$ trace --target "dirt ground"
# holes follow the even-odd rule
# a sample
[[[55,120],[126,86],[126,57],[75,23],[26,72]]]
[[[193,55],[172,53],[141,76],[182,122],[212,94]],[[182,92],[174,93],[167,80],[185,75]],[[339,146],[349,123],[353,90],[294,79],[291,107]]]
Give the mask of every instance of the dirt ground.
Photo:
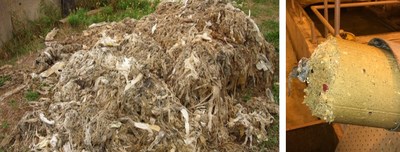
[[[24,89],[14,94],[0,102],[0,116],[1,114],[0,121],[1,125],[0,130],[0,142],[5,136],[9,135],[11,128],[16,125],[25,112],[31,110],[31,108],[28,103],[24,96],[25,91],[29,89],[24,87]],[[8,76],[12,78],[5,82],[3,86],[0,87],[0,96],[13,89],[24,84],[24,78],[27,72],[32,70],[32,66],[37,56],[37,53],[33,53],[23,57],[19,60],[13,65],[8,64],[0,67],[0,76]]]

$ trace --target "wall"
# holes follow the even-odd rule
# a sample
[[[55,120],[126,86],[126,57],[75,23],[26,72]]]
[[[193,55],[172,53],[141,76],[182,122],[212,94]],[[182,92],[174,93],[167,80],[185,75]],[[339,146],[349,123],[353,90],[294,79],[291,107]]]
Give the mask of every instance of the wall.
[[[40,14],[39,12],[40,10],[40,4],[41,0],[0,0],[0,47],[2,46],[3,42],[4,42],[12,38],[13,24],[13,20],[25,21],[30,20],[34,20],[38,18]],[[60,0],[45,0],[45,1],[54,3],[58,7],[60,7]]]

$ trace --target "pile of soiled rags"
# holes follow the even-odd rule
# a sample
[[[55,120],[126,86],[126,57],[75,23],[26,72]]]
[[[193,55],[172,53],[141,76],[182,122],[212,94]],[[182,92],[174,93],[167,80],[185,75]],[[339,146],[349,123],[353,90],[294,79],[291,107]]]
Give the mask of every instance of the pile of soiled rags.
[[[31,74],[32,79],[51,86],[49,90],[50,98],[42,98],[33,104],[33,110],[26,113],[9,137],[4,138],[0,145],[11,151],[19,149],[38,151],[187,151],[239,151],[258,150],[258,144],[269,139],[267,129],[275,120],[272,114],[278,114],[278,105],[274,102],[271,90],[275,60],[274,49],[264,38],[253,20],[231,4],[214,0],[205,1],[169,2],[161,2],[155,12],[138,20],[128,19],[118,22],[93,24],[84,31],[61,40],[46,41],[46,47],[35,61],[36,72]],[[249,90],[253,91],[251,98],[244,100],[243,95]]]

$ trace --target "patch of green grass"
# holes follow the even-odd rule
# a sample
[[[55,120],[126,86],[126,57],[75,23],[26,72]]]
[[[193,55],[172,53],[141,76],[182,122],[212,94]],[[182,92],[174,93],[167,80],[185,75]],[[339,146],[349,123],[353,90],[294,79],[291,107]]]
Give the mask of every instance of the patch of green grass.
[[[279,83],[274,83],[272,87],[272,93],[274,97],[275,102],[278,104],[279,104]]]
[[[272,44],[275,48],[278,53],[279,49],[279,22],[277,21],[271,20],[267,20],[263,22],[260,27],[262,32],[263,32],[265,39]]]
[[[269,141],[264,141],[261,147],[268,149],[275,147],[279,145],[279,137],[277,136],[269,136],[271,137],[267,140]]]
[[[278,54],[279,52],[279,0],[236,0],[235,2],[238,4],[244,4],[241,6],[236,6],[238,7],[247,14],[250,10],[252,18],[256,20],[260,29],[260,30],[263,34],[265,39],[274,46],[275,49]]]
[[[39,93],[36,91],[28,90],[25,94],[25,98],[29,101],[35,101],[39,99]]]
[[[272,43],[272,44],[275,48],[276,51],[279,52],[278,49],[279,51],[279,31],[272,31],[270,32],[264,33],[264,36],[267,41],[271,43]]]
[[[263,151],[269,151],[267,150],[272,149],[279,146],[279,115],[273,115],[276,121],[268,128],[268,137],[269,137],[267,141],[262,142],[259,146],[262,152]]]
[[[113,7],[109,6],[105,6],[107,7],[104,7],[101,13],[108,15],[111,15],[112,14],[114,10],[113,11]]]
[[[9,104],[12,108],[16,108],[18,105],[16,101],[17,100],[12,99],[9,103]]]
[[[67,20],[71,26],[75,27],[80,25],[84,24],[86,20],[86,16],[87,10],[85,9],[78,9],[78,10],[74,12],[70,15],[68,16]]]
[[[110,22],[115,21],[119,21],[127,17],[132,18],[139,19],[145,15],[149,14],[155,11],[156,7],[160,0],[158,0],[151,2],[147,0],[121,0],[116,3],[115,8],[110,5],[103,7],[99,13],[92,15],[86,15],[87,10],[83,9],[79,9],[68,16],[68,23],[74,27],[81,26],[85,26],[105,21]]]
[[[6,81],[10,81],[11,79],[11,77],[7,75],[3,76],[0,76],[0,87],[4,85]]]
[[[9,125],[7,121],[3,121],[1,127],[1,128],[6,129],[10,126]]]
[[[274,5],[275,6],[277,6],[279,10],[279,0],[268,0],[266,1]]]
[[[128,0],[122,0],[118,1],[118,3],[116,4],[116,8],[122,10],[124,10],[130,7],[132,7],[132,1]]]
[[[242,99],[244,99],[242,100],[246,102],[249,101],[251,98],[251,96],[247,94],[245,95],[244,95]]]
[[[234,6],[244,11],[244,10],[248,10],[244,8],[245,4],[244,0],[235,0],[232,2],[233,6]]]
[[[264,21],[261,25],[262,28],[265,28],[266,31],[271,30],[278,30],[279,28],[279,22],[274,20],[266,20],[268,21]]]
[[[243,101],[246,102],[250,100],[251,100],[251,99],[253,95],[252,90],[248,90],[242,98]]]
[[[267,2],[267,0],[254,0],[255,3],[263,3]]]

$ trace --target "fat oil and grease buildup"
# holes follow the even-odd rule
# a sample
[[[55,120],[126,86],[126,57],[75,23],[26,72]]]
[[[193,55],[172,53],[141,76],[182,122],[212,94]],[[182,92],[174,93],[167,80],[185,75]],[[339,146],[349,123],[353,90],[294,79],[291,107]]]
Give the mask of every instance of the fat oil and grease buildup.
[[[334,122],[359,125],[383,128],[393,130],[397,130],[400,125],[400,75],[398,63],[390,49],[383,49],[373,46],[356,42],[330,37],[316,48],[309,59],[306,58],[301,60],[299,65],[295,70],[295,75],[301,80],[308,83],[308,87],[304,90],[306,94],[304,102],[310,109],[312,114],[329,122]]]

